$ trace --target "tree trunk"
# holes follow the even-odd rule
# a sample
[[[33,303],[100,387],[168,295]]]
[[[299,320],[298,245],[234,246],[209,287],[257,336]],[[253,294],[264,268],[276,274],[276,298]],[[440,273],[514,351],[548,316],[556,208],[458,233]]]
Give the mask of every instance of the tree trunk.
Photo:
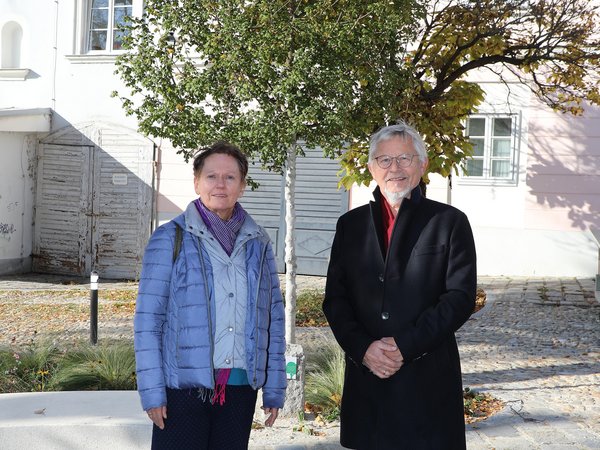
[[[297,265],[295,247],[295,193],[296,171],[296,143],[289,147],[287,156],[285,176],[285,189],[284,193],[286,210],[285,215],[286,232],[285,237],[285,264],[286,268],[285,283],[285,334],[286,342],[290,344],[296,344],[295,328],[297,288],[296,281],[296,275]]]

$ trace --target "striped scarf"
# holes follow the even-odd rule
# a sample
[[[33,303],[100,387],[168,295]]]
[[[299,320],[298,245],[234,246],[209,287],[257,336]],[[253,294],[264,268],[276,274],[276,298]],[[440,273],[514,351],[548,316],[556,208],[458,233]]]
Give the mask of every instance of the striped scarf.
[[[231,256],[238,233],[245,219],[247,214],[240,204],[236,202],[231,218],[226,221],[222,220],[217,214],[211,211],[204,205],[200,199],[196,199],[194,203],[199,213],[207,227],[220,244],[226,253]]]

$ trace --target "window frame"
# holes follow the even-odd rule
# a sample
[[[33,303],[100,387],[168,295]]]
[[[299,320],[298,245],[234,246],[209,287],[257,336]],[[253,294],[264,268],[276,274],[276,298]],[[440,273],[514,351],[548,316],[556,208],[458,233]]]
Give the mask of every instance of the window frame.
[[[109,14],[109,21],[107,33],[107,42],[110,43],[109,48],[104,50],[94,50],[90,49],[90,40],[92,9],[92,0],[80,0],[78,3],[76,30],[76,38],[74,51],[74,55],[92,58],[106,59],[107,57],[111,59],[124,52],[122,49],[113,50],[112,45],[114,33],[114,25],[113,21],[115,6],[115,0],[108,0]],[[132,8],[131,15],[134,17],[141,17],[143,10],[143,0],[132,0]]]
[[[464,124],[465,134],[469,138],[469,119],[485,119],[483,141],[484,139],[484,149],[483,156],[473,158],[483,161],[482,176],[467,175],[467,162],[474,160],[470,158],[466,160],[461,170],[459,179],[461,184],[484,185],[502,185],[515,186],[518,181],[519,153],[519,144],[520,114],[516,113],[477,113],[468,116]],[[502,136],[493,136],[494,119],[511,119],[510,142],[510,154],[508,158],[504,157],[494,157],[492,153],[493,141]],[[491,176],[491,168],[493,160],[509,160],[509,177],[497,177]],[[481,138],[478,134],[476,137]]]

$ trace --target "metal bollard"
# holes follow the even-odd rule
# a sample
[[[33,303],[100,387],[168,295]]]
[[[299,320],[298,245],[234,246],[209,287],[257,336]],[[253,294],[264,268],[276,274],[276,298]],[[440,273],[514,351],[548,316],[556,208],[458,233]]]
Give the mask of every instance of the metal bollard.
[[[98,335],[98,284],[99,276],[96,271],[92,271],[90,275],[90,341],[92,345],[97,345]]]

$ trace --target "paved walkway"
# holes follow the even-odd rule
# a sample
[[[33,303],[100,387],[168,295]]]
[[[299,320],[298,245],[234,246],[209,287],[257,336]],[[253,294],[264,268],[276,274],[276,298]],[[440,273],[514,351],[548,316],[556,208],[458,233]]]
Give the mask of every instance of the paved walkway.
[[[486,421],[467,427],[468,448],[476,449],[600,449],[600,306],[594,296],[594,283],[592,279],[481,278],[479,283],[488,293],[488,304],[457,333],[463,364],[464,384],[490,393],[506,402],[505,410]]]
[[[487,291],[487,305],[466,323],[457,335],[461,353],[465,386],[487,392],[507,403],[503,411],[486,420],[466,427],[468,449],[600,449],[600,304],[594,299],[594,283],[592,279],[559,279],[480,277],[479,284]],[[343,448],[337,443],[338,427],[332,424],[320,437],[292,430],[299,425],[296,418],[277,421],[273,429],[253,430],[250,448],[284,450],[317,449],[330,450]],[[68,280],[66,285],[61,278],[24,276],[14,278],[0,277],[0,289],[42,289],[87,288],[85,280]],[[300,277],[299,288],[322,287],[322,278]],[[0,445],[7,430],[2,428],[7,424],[0,413]],[[123,448],[147,448],[147,442],[139,442]],[[115,287],[137,287],[116,282]],[[303,334],[298,332],[298,341],[302,344]],[[0,395],[0,411],[4,401]]]

